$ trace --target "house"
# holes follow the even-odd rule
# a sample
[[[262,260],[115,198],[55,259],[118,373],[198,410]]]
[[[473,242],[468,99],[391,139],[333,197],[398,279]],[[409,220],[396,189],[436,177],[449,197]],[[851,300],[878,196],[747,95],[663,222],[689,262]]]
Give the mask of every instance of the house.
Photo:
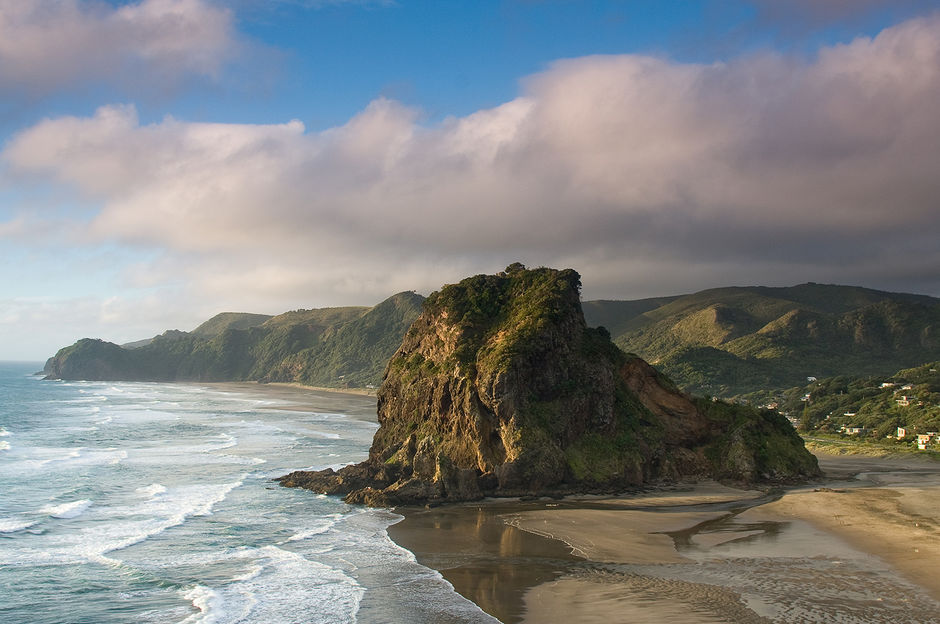
[[[911,404],[912,398],[907,395],[903,395],[895,400],[898,406],[908,406]]]
[[[813,376],[809,376],[805,379],[807,379],[807,382],[815,382],[817,381],[817,377]]]
[[[911,384],[905,384],[899,389],[903,391],[907,390],[911,390],[913,389],[913,385]]]
[[[897,430],[896,436],[899,440],[904,438],[907,436],[907,432],[906,428],[900,427],[898,427]]]
[[[859,435],[863,434],[866,430],[864,427],[854,426],[847,426],[843,425],[840,430],[847,435]]]
[[[885,388],[891,388],[897,385],[897,384],[889,382],[883,382],[880,386],[880,388],[884,389]]]
[[[917,444],[919,450],[927,450],[927,447],[936,441],[938,434],[937,432],[929,432],[925,434],[919,434],[917,437]]]

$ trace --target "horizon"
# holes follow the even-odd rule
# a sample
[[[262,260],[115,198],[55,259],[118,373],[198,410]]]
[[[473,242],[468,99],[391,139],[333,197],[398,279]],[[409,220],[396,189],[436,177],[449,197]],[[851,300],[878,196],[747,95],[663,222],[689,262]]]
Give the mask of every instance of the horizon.
[[[403,0],[280,0],[264,3],[199,0],[0,0],[0,284],[0,361],[39,362],[84,336],[124,344],[176,327],[194,328],[221,309],[274,315],[292,309],[377,304],[390,292],[429,292],[473,274],[493,273],[512,263],[575,268],[582,276],[584,300],[634,300],[748,285],[783,287],[811,282],[940,297],[940,179],[940,117],[940,0],[795,0],[542,2],[494,0],[459,5]]]

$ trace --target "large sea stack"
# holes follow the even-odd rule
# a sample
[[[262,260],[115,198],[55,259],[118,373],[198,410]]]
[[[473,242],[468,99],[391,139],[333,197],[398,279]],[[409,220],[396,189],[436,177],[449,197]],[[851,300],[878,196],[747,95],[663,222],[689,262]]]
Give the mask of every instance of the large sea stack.
[[[389,363],[378,396],[378,429],[366,461],[337,471],[295,472],[280,478],[281,484],[345,496],[347,501],[379,506],[475,500],[487,496],[519,496],[622,491],[642,485],[688,477],[708,477],[746,482],[799,480],[818,475],[817,463],[787,421],[779,415],[688,397],[643,360],[619,351],[604,328],[587,328],[580,304],[580,276],[575,270],[529,269],[517,264],[498,274],[473,276],[431,295]]]

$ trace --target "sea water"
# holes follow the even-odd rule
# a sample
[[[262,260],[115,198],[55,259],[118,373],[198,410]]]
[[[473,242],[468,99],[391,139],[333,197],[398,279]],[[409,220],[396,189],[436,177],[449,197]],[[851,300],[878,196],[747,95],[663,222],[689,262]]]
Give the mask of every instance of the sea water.
[[[0,363],[0,623],[169,623],[192,624],[257,623],[495,622],[475,605],[459,596],[438,573],[417,564],[412,554],[391,542],[385,529],[402,518],[393,512],[346,505],[340,499],[278,486],[272,479],[293,470],[337,467],[365,459],[374,431],[374,398],[351,396],[305,394],[309,407],[300,410],[279,396],[222,387],[180,384],[44,381],[34,374],[40,364]]]

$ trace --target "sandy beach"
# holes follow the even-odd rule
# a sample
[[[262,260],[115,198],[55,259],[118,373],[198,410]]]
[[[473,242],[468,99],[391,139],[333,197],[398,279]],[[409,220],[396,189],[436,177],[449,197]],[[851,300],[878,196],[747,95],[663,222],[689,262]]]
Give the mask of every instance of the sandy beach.
[[[421,510],[405,510],[406,520],[390,529],[393,539],[416,554],[419,561],[440,571],[461,593],[504,622],[563,623],[661,622],[688,623],[840,622],[940,622],[940,577],[933,570],[940,559],[940,464],[926,459],[818,455],[826,481],[782,492],[739,490],[711,482],[677,485],[671,489],[613,498],[589,498],[525,502],[504,501]]]
[[[207,386],[219,391],[236,393],[255,397],[260,401],[276,401],[278,409],[293,411],[308,411],[311,404],[316,404],[321,409],[332,409],[351,417],[372,422],[376,421],[375,395],[373,390],[352,388],[348,389],[316,387],[293,383],[223,382],[214,383],[193,383],[198,386]]]

